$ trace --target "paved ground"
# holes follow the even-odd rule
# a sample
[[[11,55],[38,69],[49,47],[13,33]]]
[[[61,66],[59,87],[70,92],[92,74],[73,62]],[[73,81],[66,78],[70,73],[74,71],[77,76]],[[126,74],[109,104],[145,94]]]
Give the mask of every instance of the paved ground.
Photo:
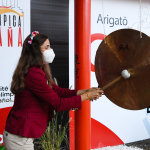
[[[144,150],[150,150],[150,139],[146,139],[148,140],[144,140],[140,141],[127,144],[124,145],[136,147],[140,148]]]
[[[143,150],[143,149],[136,147],[129,146],[123,145],[117,145],[119,146],[114,146],[110,147],[110,146],[97,149],[93,149],[96,150]]]

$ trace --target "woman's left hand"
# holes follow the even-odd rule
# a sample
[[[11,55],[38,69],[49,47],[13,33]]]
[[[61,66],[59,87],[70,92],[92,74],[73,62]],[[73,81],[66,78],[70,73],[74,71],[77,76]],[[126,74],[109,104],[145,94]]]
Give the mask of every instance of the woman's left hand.
[[[90,91],[94,89],[98,89],[97,90],[100,88],[94,87],[91,88],[86,91],[86,92]]]

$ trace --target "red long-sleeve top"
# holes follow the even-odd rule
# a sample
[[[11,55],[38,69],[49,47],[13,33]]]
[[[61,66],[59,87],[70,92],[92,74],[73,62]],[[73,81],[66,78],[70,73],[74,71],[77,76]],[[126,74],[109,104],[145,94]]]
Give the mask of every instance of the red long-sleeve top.
[[[43,135],[47,126],[47,122],[52,120],[53,115],[53,110],[60,111],[70,110],[72,108],[81,108],[81,96],[77,96],[77,90],[71,90],[63,88],[58,87],[55,83],[52,88],[49,87],[47,83],[47,79],[45,73],[40,68],[36,67],[32,67],[30,68],[29,68],[28,72],[25,77],[25,89],[20,93],[15,95],[14,105],[13,106],[7,121],[5,128],[5,130],[13,134],[24,136],[30,138],[37,138]]]

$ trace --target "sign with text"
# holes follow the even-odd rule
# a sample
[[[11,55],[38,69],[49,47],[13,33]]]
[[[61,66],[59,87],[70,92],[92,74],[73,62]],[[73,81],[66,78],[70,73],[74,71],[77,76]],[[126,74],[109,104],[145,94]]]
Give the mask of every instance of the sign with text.
[[[0,78],[0,129],[0,135],[4,134],[3,133],[3,131],[5,126],[5,122],[8,114],[14,102],[14,94],[10,91],[10,87],[12,79],[13,73],[15,69],[21,54],[23,42],[25,38],[29,33],[30,35],[30,0],[22,1],[24,0],[0,0],[0,71],[1,69]],[[0,144],[3,142],[2,137],[1,135],[0,137]]]

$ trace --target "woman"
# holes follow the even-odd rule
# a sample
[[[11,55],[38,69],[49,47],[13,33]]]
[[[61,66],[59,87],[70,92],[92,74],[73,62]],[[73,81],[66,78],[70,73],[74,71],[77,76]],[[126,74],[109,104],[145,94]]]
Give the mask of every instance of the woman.
[[[71,90],[58,87],[53,81],[48,63],[52,63],[53,59],[54,59],[55,55],[53,51],[50,47],[48,36],[41,34],[37,31],[33,31],[25,40],[23,44],[22,53],[15,71],[13,75],[11,86],[11,90],[15,95],[14,104],[10,113],[8,117],[3,135],[3,139],[6,150],[33,150],[34,148],[33,142],[34,138],[37,138],[43,135],[47,126],[48,121],[51,121],[53,114],[53,110],[60,111],[70,110],[75,108],[80,109],[81,107],[81,102],[88,100],[98,99],[102,95],[103,91],[96,88],[92,88],[88,90]]]

